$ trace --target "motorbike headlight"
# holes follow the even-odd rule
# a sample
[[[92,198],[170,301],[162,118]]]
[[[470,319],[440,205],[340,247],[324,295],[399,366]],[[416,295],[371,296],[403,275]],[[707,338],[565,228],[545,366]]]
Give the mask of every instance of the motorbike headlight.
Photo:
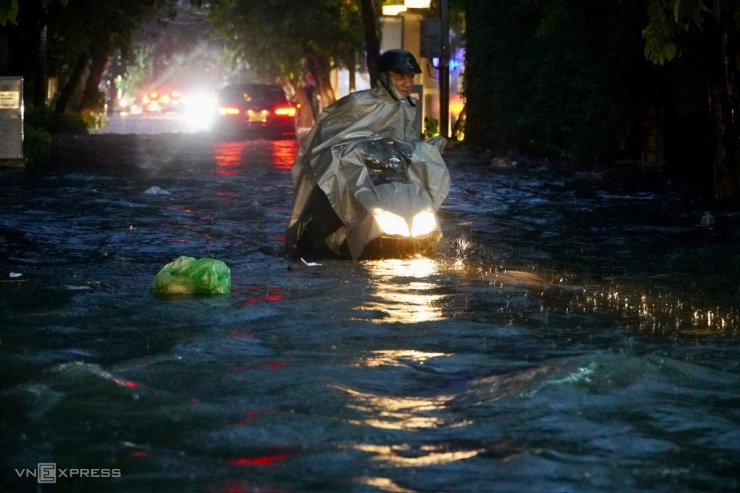
[[[402,217],[379,208],[374,210],[373,215],[378,225],[385,235],[395,235],[409,237],[410,235],[410,231],[407,223]]]
[[[429,234],[437,228],[437,221],[436,216],[431,210],[425,210],[415,215],[412,221],[411,236],[414,237],[423,236]]]

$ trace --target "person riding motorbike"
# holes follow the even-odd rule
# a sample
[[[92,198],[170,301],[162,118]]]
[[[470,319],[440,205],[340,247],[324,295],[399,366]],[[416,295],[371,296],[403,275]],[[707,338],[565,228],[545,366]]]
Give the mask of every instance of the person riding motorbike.
[[[384,52],[380,57],[378,79],[373,88],[352,93],[338,100],[326,108],[318,117],[315,124],[302,143],[292,167],[292,174],[294,185],[294,201],[286,233],[285,245],[289,255],[297,250],[320,252],[327,249],[341,256],[347,255],[346,238],[342,233],[342,221],[332,208],[332,201],[326,197],[332,194],[330,188],[336,187],[337,176],[325,176],[337,158],[337,146],[372,138],[386,138],[413,145],[422,142],[419,106],[419,101],[411,95],[415,75],[422,72],[414,56],[406,50],[395,49]],[[439,188],[437,195],[446,196],[450,181],[447,175],[447,183],[443,177],[442,182],[431,186]],[[438,151],[443,140],[438,138],[433,144]],[[442,160],[441,165],[446,176],[447,171]]]

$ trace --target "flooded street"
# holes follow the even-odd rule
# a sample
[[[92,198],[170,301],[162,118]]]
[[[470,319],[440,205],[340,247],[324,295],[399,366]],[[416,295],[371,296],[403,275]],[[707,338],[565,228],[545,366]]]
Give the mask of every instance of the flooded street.
[[[206,133],[137,136],[95,135],[60,143],[48,169],[1,170],[0,218],[0,491],[223,492],[730,492],[740,488],[740,212],[704,210],[689,194],[671,186],[621,185],[602,173],[575,173],[531,166],[500,170],[455,150],[445,154],[452,178],[451,191],[440,212],[444,237],[434,258],[353,262],[322,259],[288,260],[282,250],[292,197],[290,166],[298,146],[294,140],[213,143]],[[182,255],[221,259],[231,268],[232,290],[227,296],[154,296],[151,281],[164,265]],[[39,464],[54,464],[56,484],[42,483]],[[109,150],[126,145],[125,159]]]

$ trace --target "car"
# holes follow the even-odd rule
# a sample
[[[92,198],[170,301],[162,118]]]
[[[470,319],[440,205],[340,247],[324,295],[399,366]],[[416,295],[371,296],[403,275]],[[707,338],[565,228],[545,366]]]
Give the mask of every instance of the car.
[[[137,108],[144,113],[168,113],[178,111],[180,105],[183,97],[182,93],[176,90],[171,91],[163,90],[154,90],[141,95],[136,103]]]
[[[216,99],[217,111],[212,127],[212,132],[217,139],[239,139],[252,136],[281,138],[295,137],[298,106],[287,99],[285,91],[280,85],[266,84],[232,84],[224,87],[218,94]]]

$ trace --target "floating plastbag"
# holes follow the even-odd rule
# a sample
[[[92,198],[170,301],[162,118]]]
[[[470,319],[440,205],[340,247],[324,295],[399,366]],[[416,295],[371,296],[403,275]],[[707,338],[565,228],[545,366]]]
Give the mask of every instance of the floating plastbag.
[[[181,256],[175,260],[165,265],[154,278],[153,285],[155,293],[168,294],[198,294],[202,295],[225,294],[230,293],[231,283],[230,268],[222,261],[209,258],[202,258],[198,259],[185,256]]]

